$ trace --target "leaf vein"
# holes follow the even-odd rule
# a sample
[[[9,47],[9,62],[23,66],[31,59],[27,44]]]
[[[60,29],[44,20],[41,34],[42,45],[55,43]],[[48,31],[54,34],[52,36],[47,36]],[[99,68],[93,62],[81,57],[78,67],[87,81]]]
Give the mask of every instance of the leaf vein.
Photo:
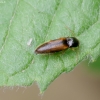
[[[11,24],[12,24],[16,11],[18,3],[19,5],[19,0],[17,0],[17,2],[13,13],[11,18],[9,22],[8,29],[4,39],[4,41],[0,50],[0,56],[2,52],[6,43],[10,33]]]

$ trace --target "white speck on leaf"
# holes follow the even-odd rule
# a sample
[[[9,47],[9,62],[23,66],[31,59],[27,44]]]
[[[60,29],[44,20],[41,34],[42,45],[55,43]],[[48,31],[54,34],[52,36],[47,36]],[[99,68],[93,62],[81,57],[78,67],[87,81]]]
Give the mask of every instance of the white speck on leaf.
[[[31,37],[27,43],[28,46],[32,46],[31,45],[33,39]]]

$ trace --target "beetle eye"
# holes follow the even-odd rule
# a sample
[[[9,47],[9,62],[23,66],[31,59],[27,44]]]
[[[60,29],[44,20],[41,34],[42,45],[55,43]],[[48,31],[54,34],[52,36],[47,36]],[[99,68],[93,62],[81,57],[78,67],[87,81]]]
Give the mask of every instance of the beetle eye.
[[[68,38],[67,39],[67,44],[70,48],[73,47],[78,47],[79,46],[79,42],[76,38],[72,37]]]

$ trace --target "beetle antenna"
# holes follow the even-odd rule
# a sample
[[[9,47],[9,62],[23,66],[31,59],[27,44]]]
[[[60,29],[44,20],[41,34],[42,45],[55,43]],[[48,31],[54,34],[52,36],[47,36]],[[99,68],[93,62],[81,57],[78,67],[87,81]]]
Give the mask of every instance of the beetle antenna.
[[[72,33],[73,37],[75,33],[67,26],[65,27]]]

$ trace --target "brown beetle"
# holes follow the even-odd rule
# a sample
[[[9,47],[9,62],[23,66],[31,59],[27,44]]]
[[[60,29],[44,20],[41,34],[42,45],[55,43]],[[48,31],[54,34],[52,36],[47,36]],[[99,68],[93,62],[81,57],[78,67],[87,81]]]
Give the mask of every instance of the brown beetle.
[[[57,52],[70,48],[74,47],[78,47],[79,46],[79,42],[78,39],[77,39],[74,37],[64,37],[62,38],[57,39],[53,40],[52,40],[41,45],[35,50],[35,53],[39,54],[52,53]]]

